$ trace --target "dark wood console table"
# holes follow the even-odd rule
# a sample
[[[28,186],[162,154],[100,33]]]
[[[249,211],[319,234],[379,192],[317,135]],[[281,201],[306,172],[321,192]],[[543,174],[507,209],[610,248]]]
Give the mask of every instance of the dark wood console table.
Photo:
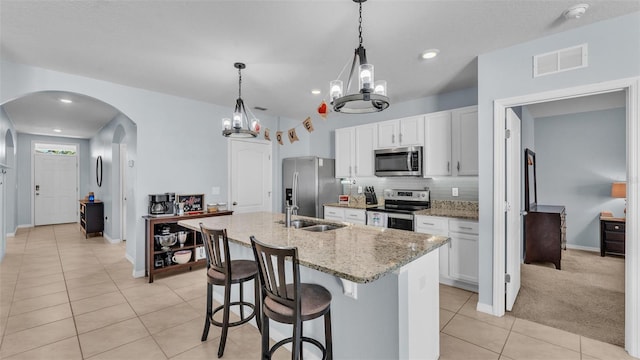
[[[204,256],[202,239],[199,232],[182,227],[176,223],[181,220],[210,217],[215,216],[231,215],[234,211],[219,211],[217,212],[187,215],[151,216],[143,216],[146,224],[146,244],[147,248],[146,255],[147,275],[149,278],[149,283],[153,283],[155,275],[180,270],[191,269],[195,266],[203,266],[207,263]],[[187,233],[187,239],[182,249],[177,241],[169,250],[171,253],[182,250],[191,250],[191,258],[187,263],[181,264],[176,264],[167,259],[167,252],[162,250],[155,240],[155,235],[160,234],[163,227],[169,227],[171,233],[175,233],[179,231],[183,231]]]
[[[605,254],[621,255],[625,256],[625,236],[626,218],[602,217],[601,215],[600,220],[600,246],[601,256],[605,257]]]
[[[532,205],[525,216],[524,223],[524,232],[525,254],[524,262],[528,264],[532,262],[552,262],[559,271],[561,268],[561,250],[566,248],[566,215],[564,206],[542,205]]]

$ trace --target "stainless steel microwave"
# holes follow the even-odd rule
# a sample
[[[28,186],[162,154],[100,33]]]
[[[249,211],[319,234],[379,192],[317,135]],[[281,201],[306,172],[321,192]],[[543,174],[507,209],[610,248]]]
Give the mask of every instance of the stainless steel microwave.
[[[423,150],[422,146],[413,146],[409,147],[405,147],[375,150],[374,154],[375,158],[375,175],[380,177],[401,176],[422,176],[422,160]]]

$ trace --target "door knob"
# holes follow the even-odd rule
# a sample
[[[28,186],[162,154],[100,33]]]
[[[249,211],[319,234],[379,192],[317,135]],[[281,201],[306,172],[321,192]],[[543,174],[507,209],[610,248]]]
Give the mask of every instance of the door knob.
[[[238,205],[236,204],[238,203],[234,201],[232,204],[234,206]]]

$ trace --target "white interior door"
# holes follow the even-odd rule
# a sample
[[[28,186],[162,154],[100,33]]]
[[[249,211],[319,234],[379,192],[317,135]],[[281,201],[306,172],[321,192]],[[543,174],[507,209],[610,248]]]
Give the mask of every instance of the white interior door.
[[[42,154],[35,154],[34,169],[35,198],[34,203],[34,225],[42,225],[77,222],[78,200],[78,179],[77,156]]]
[[[230,209],[237,213],[242,213],[260,211],[272,211],[272,162],[271,158],[272,148],[270,142],[240,140],[232,139],[230,142],[230,152],[231,156],[230,167]]]
[[[520,268],[522,260],[522,226],[521,203],[521,175],[522,171],[521,166],[522,162],[521,141],[521,121],[510,107],[506,111],[506,130],[509,135],[506,139],[506,199],[508,204],[506,215],[506,249],[507,257],[506,271],[509,276],[509,280],[506,284],[506,310],[511,311],[520,288]]]

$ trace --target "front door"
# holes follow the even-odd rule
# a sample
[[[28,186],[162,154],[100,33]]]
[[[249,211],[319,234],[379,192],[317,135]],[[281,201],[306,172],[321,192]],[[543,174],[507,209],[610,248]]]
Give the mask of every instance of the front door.
[[[229,209],[234,211],[234,213],[241,213],[261,211],[272,211],[272,163],[271,156],[272,150],[271,143],[262,141],[230,139],[230,152],[231,156],[230,167],[230,199],[231,203]]]
[[[521,197],[521,174],[522,170],[521,165],[522,161],[521,140],[521,121],[511,108],[506,109],[506,130],[508,134],[506,137],[506,199],[508,204],[506,215],[506,249],[507,257],[506,271],[508,275],[508,280],[506,284],[506,310],[511,311],[520,288],[520,269],[522,258],[522,234]]]
[[[77,222],[78,200],[78,186],[77,181],[78,177],[77,156],[73,155],[44,154],[36,153],[34,157],[34,182],[35,186],[34,193],[34,225],[44,225]]]

